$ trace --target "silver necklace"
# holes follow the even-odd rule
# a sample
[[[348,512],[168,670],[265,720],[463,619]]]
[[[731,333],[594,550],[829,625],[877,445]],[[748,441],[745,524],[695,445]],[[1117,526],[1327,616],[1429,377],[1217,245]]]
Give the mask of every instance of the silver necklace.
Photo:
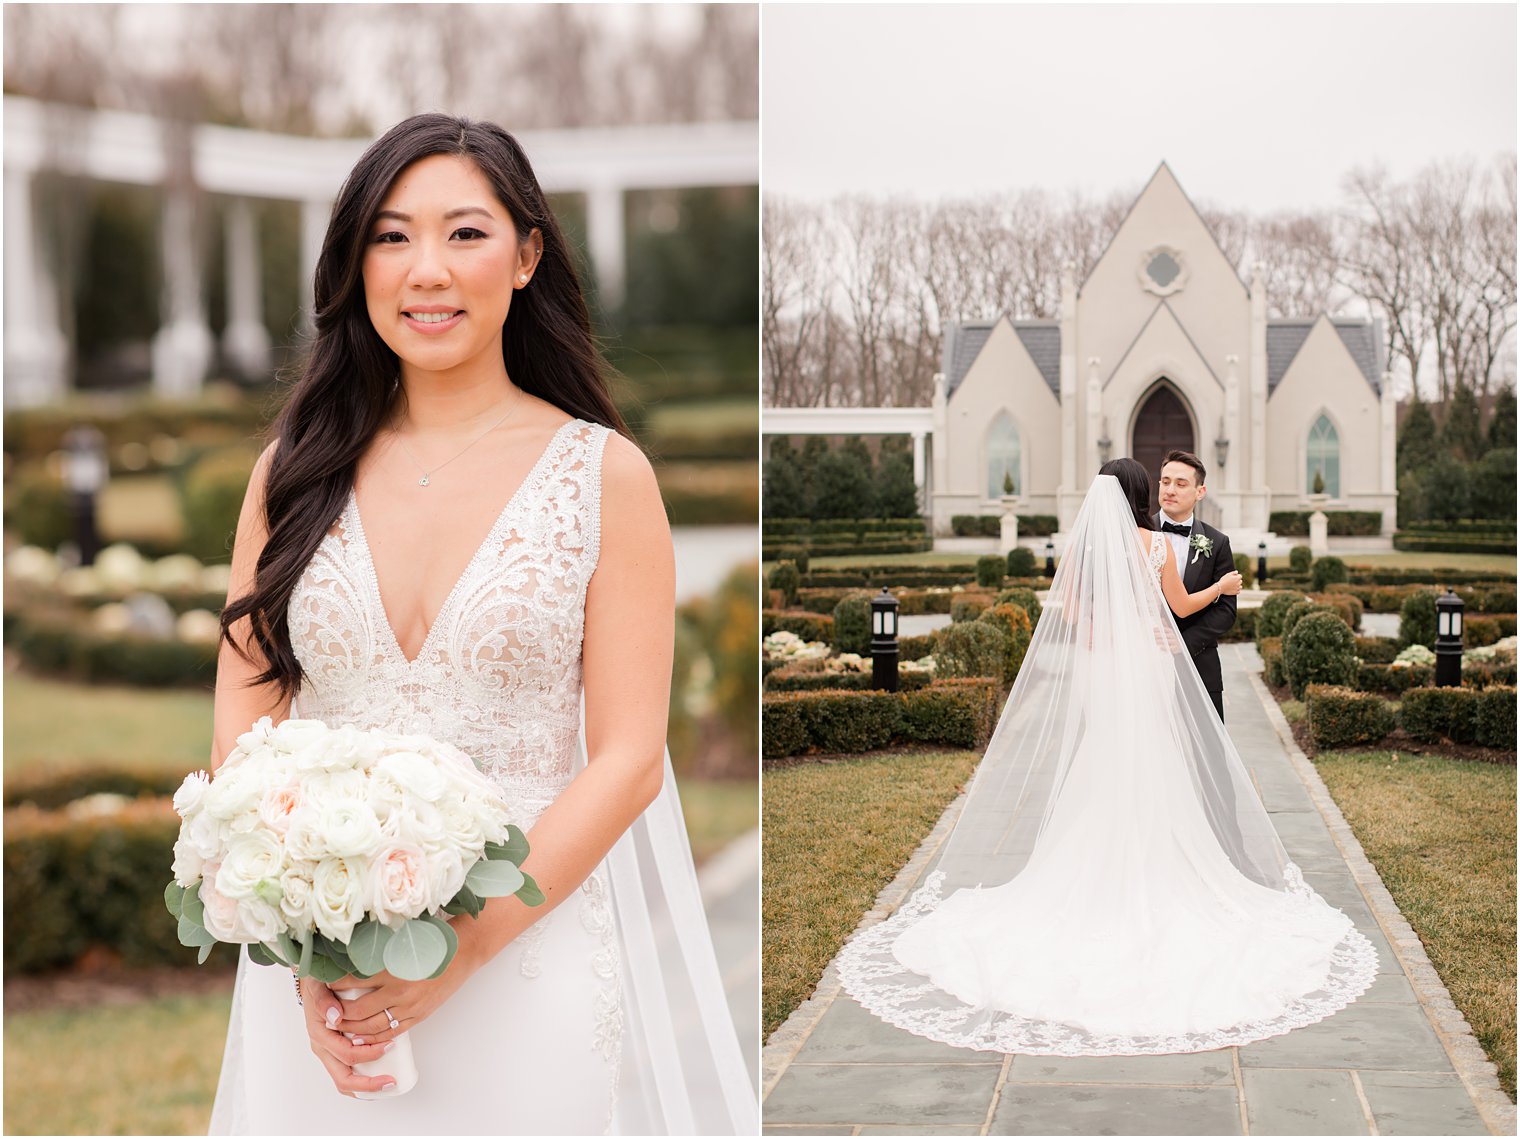
[[[392,430],[397,442],[414,464],[423,472],[417,484],[422,487],[429,486],[431,476],[460,457],[503,423],[515,410],[521,398],[521,388],[517,397],[512,400],[508,409],[497,421],[450,458],[430,469],[426,468],[415,456],[406,445],[397,428],[393,425]]]

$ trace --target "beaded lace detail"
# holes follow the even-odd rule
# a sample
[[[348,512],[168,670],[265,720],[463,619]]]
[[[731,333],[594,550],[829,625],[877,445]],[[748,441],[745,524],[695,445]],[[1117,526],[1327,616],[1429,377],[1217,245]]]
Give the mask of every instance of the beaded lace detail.
[[[460,748],[504,789],[516,823],[527,830],[572,778],[578,736],[585,593],[598,559],[602,452],[609,429],[574,419],[562,425],[504,508],[445,601],[415,660],[407,660],[388,622],[355,496],[316,551],[292,595],[288,611],[292,645],[305,674],[296,699],[301,717],[435,736]]]

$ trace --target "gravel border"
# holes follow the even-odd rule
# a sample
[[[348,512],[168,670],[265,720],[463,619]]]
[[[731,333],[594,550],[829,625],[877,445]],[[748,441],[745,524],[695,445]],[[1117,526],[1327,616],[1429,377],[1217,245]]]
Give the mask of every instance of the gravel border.
[[[1412,927],[1407,923],[1313,765],[1295,741],[1291,728],[1258,671],[1247,670],[1248,677],[1296,772],[1319,811],[1412,988],[1456,1072],[1492,1135],[1515,1135],[1518,1111],[1499,1083],[1496,1066],[1490,1062],[1461,1011],[1455,1005]]]

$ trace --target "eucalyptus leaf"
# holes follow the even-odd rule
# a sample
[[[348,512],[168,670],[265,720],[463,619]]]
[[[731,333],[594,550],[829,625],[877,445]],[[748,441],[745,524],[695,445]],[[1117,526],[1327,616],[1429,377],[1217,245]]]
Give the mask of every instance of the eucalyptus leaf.
[[[421,919],[430,922],[444,934],[447,944],[446,954],[443,960],[430,976],[429,980],[435,979],[442,975],[454,958],[458,950],[458,936],[447,921],[432,915],[423,915]]]
[[[316,953],[325,955],[348,973],[354,973],[354,966],[343,943],[318,935],[318,939]]]
[[[487,860],[475,863],[465,878],[465,886],[480,898],[511,896],[524,884],[524,874],[510,861],[497,861]]]
[[[286,931],[280,931],[277,935],[276,946],[280,962],[285,965],[292,967],[296,965],[299,959],[299,948],[297,944]]]
[[[364,976],[371,976],[386,968],[384,952],[394,933],[389,927],[374,919],[369,919],[355,927],[347,946],[347,953],[350,960]]]
[[[331,984],[351,974],[349,970],[342,964],[337,962],[326,953],[318,953],[314,952],[311,959],[309,972],[311,976],[325,984]]]
[[[198,964],[204,964],[212,951],[215,943],[202,945],[199,950],[198,955]]]
[[[467,887],[462,886],[448,905],[443,907],[445,912],[456,915],[478,916],[483,907],[483,901],[472,891]]]
[[[256,943],[248,944],[247,949],[249,958],[253,963],[264,966],[272,966],[280,963],[269,947],[262,943]]]
[[[298,976],[302,977],[311,975],[311,964],[315,942],[315,932],[300,944],[300,955],[298,969]]]
[[[182,945],[196,948],[209,944],[214,944],[217,939],[202,925],[183,913],[179,919],[178,936]]]
[[[419,981],[428,979],[447,956],[448,943],[443,933],[427,920],[414,919],[406,922],[386,943],[384,951],[384,968],[400,980]]]
[[[524,884],[514,893],[520,902],[528,906],[537,906],[543,904],[546,899],[542,891],[531,876],[525,873],[523,874]]]
[[[166,905],[172,916],[179,917],[182,911],[183,902],[186,892],[186,888],[171,880],[165,888],[164,897]]]
[[[204,925],[204,903],[200,896],[198,888],[193,887],[187,889],[183,896],[180,912],[181,916],[189,917],[193,922],[199,925]]]
[[[525,834],[514,823],[508,826],[508,837],[505,846],[507,859],[519,867],[526,858],[529,852],[529,845]]]

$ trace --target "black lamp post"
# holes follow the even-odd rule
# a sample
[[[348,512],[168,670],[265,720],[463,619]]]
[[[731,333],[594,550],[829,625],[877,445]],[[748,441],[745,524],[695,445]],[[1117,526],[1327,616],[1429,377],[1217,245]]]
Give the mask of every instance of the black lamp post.
[[[871,643],[873,688],[896,692],[899,686],[898,601],[883,587],[881,593],[871,599],[872,635]]]
[[[105,451],[104,435],[97,429],[86,424],[69,428],[64,438],[64,477],[69,490],[81,565],[92,565],[100,547],[96,516],[97,495],[107,481],[109,472]]]
[[[1447,592],[1436,599],[1437,621],[1437,631],[1434,649],[1436,655],[1435,674],[1435,686],[1461,686],[1462,626],[1463,602],[1448,588]]]
[[[1049,578],[1053,578],[1055,571],[1054,548],[1052,539],[1048,538],[1045,547],[1045,551],[1046,555],[1044,573],[1045,577]]]
[[[1267,579],[1267,545],[1263,539],[1258,545],[1257,580],[1257,585],[1260,589]]]

